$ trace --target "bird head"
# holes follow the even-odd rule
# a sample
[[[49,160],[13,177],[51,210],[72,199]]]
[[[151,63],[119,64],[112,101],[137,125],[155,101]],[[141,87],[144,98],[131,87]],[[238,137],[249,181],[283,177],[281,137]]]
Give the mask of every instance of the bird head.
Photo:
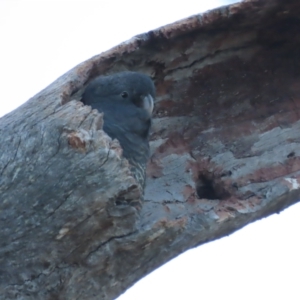
[[[100,103],[105,114],[105,107],[109,107],[112,105],[121,105],[126,111],[126,109],[134,106],[145,111],[151,117],[154,108],[155,88],[153,83],[149,76],[141,73],[127,71],[111,75],[105,76],[100,76],[93,80],[87,87],[83,95],[82,100],[84,104],[93,106],[96,102],[100,108],[99,102]]]

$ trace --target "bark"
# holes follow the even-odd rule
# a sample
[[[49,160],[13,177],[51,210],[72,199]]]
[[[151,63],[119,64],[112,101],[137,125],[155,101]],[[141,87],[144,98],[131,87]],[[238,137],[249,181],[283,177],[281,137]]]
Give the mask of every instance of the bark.
[[[295,0],[252,0],[197,15],[139,36],[83,63],[71,70],[16,110],[0,119],[1,142],[0,147],[0,244],[0,299],[114,299],[142,277],[172,258],[191,248],[229,234],[258,219],[280,211],[298,201],[300,182],[300,113],[300,55],[298,50],[300,42],[300,3]],[[117,141],[112,141],[102,130],[102,115],[78,101],[87,83],[96,76],[122,70],[135,70],[150,74],[155,80],[157,96],[151,140],[152,155],[147,170],[148,177],[143,208],[139,213],[133,207],[117,205],[115,201],[120,196],[132,198],[142,195],[129,171],[128,162],[122,158],[122,151]]]

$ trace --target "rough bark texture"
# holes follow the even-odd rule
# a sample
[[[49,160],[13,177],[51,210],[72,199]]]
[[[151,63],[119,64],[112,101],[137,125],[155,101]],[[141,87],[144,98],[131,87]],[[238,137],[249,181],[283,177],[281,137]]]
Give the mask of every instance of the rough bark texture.
[[[296,202],[300,195],[300,113],[300,56],[299,52],[300,36],[300,1],[274,0],[248,1],[197,15],[137,37],[74,68],[16,110],[0,119],[0,175],[0,299],[114,299],[139,279],[170,259],[190,248],[226,235],[253,221],[281,210]],[[102,130],[102,116],[78,101],[87,83],[97,75],[116,72],[123,70],[135,70],[151,74],[158,90],[151,141],[152,156],[149,164],[144,206],[139,214],[134,208],[115,205],[115,199],[121,195],[132,198],[140,195],[118,142],[112,141]]]

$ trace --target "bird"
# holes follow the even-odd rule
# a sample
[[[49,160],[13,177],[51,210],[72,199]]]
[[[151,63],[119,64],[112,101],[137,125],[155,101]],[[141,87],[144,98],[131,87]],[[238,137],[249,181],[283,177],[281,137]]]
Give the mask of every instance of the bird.
[[[103,113],[103,130],[113,139],[117,139],[123,150],[123,155],[129,162],[131,172],[137,183],[140,190],[144,193],[146,174],[146,166],[150,155],[149,144],[149,134],[152,122],[152,113],[154,108],[155,94],[155,87],[153,81],[148,75],[139,72],[126,71],[108,75],[101,75],[92,80],[87,86],[82,96],[81,102]],[[131,205],[140,208],[142,199],[137,201],[131,201]],[[119,201],[118,203],[122,203],[125,201]]]

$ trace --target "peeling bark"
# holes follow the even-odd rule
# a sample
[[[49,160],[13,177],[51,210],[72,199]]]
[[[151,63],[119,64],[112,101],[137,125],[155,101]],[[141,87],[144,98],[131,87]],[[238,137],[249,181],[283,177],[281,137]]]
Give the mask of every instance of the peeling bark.
[[[217,9],[201,15],[197,15],[139,36],[83,63],[71,70],[16,110],[0,119],[1,142],[0,179],[0,299],[114,299],[139,279],[172,258],[188,249],[229,234],[253,221],[280,211],[298,201],[300,192],[299,108],[300,104],[299,3],[291,0],[252,0]],[[141,196],[117,141],[112,141],[102,130],[102,115],[78,101],[87,83],[100,74],[114,73],[123,70],[133,70],[148,73],[155,81],[158,95],[151,138],[151,159],[148,166],[144,206],[139,213],[132,206],[117,205],[115,200],[119,197],[137,198]]]

